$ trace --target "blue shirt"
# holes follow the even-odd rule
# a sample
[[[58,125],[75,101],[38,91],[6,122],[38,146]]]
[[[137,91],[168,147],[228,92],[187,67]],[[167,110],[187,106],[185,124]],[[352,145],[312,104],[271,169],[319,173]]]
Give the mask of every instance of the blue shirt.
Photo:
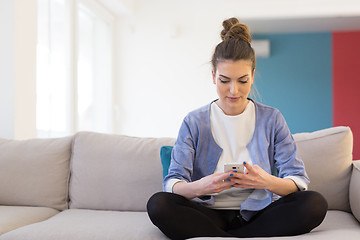
[[[247,146],[249,153],[254,165],[258,165],[267,172],[271,174],[276,171],[279,178],[292,178],[300,190],[305,190],[309,182],[303,163],[296,153],[296,145],[284,118],[279,110],[259,103],[250,99],[255,105],[255,111],[256,117],[254,134],[251,140]],[[218,146],[213,137],[211,129],[210,116],[210,104],[189,113],[184,119],[172,152],[172,157],[168,175],[164,179],[163,186],[164,190],[168,179],[179,179],[188,182],[192,182],[214,173],[223,149]],[[253,193],[240,205],[240,212],[243,218],[248,221],[258,211],[263,209],[273,201],[273,193],[267,190],[261,189],[255,189]],[[204,196],[192,200],[205,204],[213,204],[214,200],[213,196]]]

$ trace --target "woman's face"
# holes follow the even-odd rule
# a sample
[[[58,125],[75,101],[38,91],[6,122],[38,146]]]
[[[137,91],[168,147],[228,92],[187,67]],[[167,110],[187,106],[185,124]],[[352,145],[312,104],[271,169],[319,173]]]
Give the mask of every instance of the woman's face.
[[[219,61],[216,67],[218,69],[212,71],[213,82],[216,86],[217,92],[219,99],[217,102],[218,106],[223,110],[225,114],[230,115],[237,115],[243,112],[248,102],[248,95],[250,94],[252,83],[253,85],[254,72],[252,72],[252,66],[250,61],[244,60],[233,61],[231,60],[227,60],[223,61]]]

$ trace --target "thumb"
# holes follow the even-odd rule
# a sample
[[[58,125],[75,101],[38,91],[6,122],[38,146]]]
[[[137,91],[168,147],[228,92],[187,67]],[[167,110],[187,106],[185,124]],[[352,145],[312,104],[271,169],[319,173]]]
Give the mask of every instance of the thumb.
[[[253,166],[247,162],[245,161],[244,160],[243,164],[245,168],[245,174],[247,174],[253,172]]]

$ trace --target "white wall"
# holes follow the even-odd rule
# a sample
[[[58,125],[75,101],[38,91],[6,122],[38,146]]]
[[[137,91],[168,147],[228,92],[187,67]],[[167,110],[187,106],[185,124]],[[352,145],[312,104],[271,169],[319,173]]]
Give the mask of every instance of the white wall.
[[[117,28],[118,32],[117,67],[115,89],[116,97],[115,101],[118,105],[116,133],[140,136],[176,136],[183,117],[190,111],[206,104],[217,97],[211,81],[210,59],[214,48],[220,40],[221,21],[228,17],[237,16],[246,21],[281,18],[360,16],[360,5],[358,0],[327,0],[324,6],[324,0],[311,0],[299,1],[277,0],[272,1],[264,0],[243,1],[233,0],[98,0],[104,4],[112,4],[117,1],[123,4],[115,4],[113,9],[120,15]],[[2,34],[0,40],[0,137],[15,138],[27,138],[36,136],[35,122],[36,110],[35,102],[36,16],[37,0],[0,0],[0,30]]]
[[[118,22],[118,32],[117,41],[119,45],[118,54],[116,92],[118,113],[115,121],[118,125],[116,129],[116,133],[139,136],[165,136],[176,137],[183,118],[188,112],[204,105],[217,98],[211,77],[211,68],[210,61],[214,48],[220,41],[219,34],[222,28],[221,24],[224,19],[235,16],[250,25],[252,32],[270,32],[275,28],[277,33],[290,28],[287,23],[288,19],[294,19],[290,24],[300,23],[296,19],[311,18],[311,23],[319,27],[324,27],[324,22],[320,19],[326,19],[325,25],[333,25],[327,20],[345,19],[338,17],[360,16],[360,4],[358,0],[345,0],[346,4],[335,0],[324,1],[320,0],[289,1],[285,0],[259,0],[249,1],[227,0],[133,0],[132,12],[122,15]],[[300,24],[299,29],[305,30],[309,28]],[[355,19],[360,22],[360,17]]]
[[[0,32],[2,33],[0,39],[0,75],[1,73],[0,82],[0,137],[5,138],[13,138],[14,134],[14,65],[14,11],[13,4],[12,0],[2,0],[0,3]]]
[[[209,23],[209,14],[204,18],[199,17],[196,9],[187,8],[188,4],[183,4],[179,1],[137,1],[132,15],[121,18],[118,25],[119,35],[118,39],[120,46],[119,50],[118,75],[118,95],[119,113],[117,121],[120,127],[117,133],[139,136],[152,136],[156,137],[165,136],[176,137],[182,120],[188,112],[204,105],[215,99],[216,95],[212,82],[210,61],[213,49],[220,40],[219,33],[221,22],[216,17]]]
[[[0,81],[0,137],[22,139],[36,137],[36,127],[35,123],[36,109],[35,81],[36,57],[36,38],[37,0],[2,0],[0,3],[0,31],[6,34],[1,34],[0,43],[0,72],[1,76]]]
[[[15,44],[15,72],[14,76],[15,82],[15,96],[14,122],[15,126],[14,135],[14,139],[22,139],[33,138],[37,136],[36,133],[36,54],[37,32],[37,0],[13,0],[14,4]]]

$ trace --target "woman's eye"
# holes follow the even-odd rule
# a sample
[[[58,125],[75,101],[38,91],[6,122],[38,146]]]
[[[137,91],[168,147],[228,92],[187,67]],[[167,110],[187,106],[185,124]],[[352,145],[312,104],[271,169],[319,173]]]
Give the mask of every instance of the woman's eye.
[[[221,83],[228,83],[230,81],[219,79]]]
[[[239,80],[239,82],[244,84],[248,82],[248,79],[244,80]]]

